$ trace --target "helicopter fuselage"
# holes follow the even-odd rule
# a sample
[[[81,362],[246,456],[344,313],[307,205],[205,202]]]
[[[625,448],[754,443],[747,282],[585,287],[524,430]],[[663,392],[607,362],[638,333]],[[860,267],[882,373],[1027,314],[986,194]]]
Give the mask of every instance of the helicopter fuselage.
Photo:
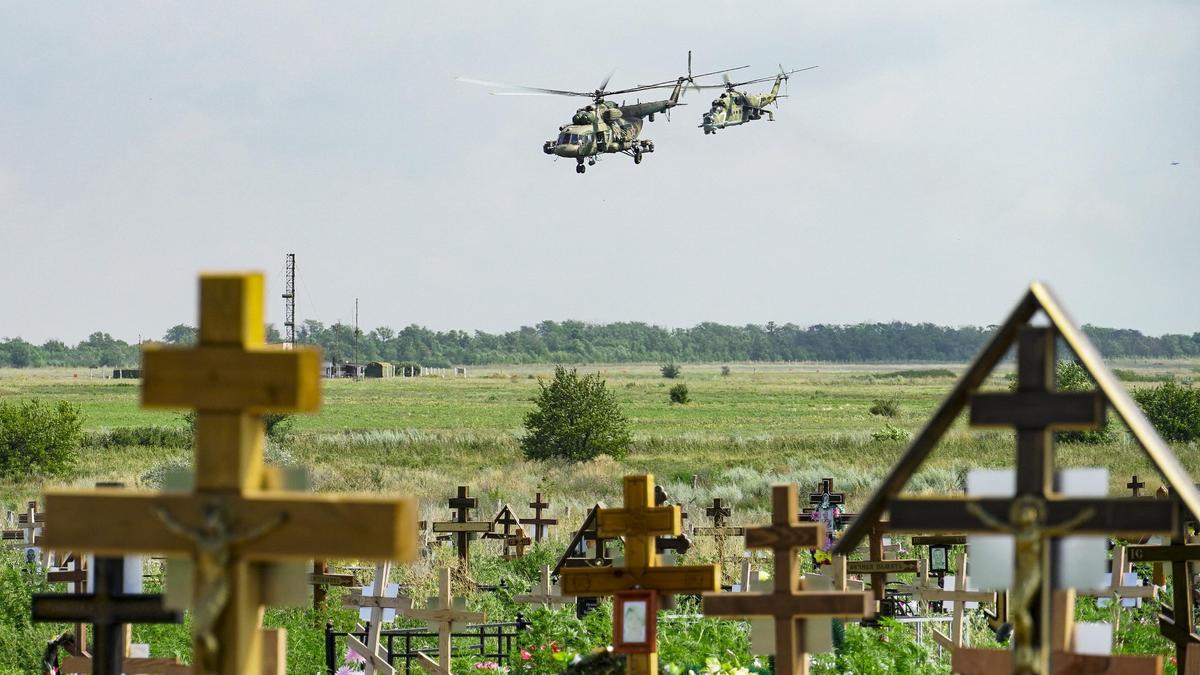
[[[765,94],[757,95],[731,89],[726,91],[713,101],[710,110],[703,115],[700,127],[708,134],[727,127],[734,126],[761,119],[764,113],[773,121],[773,113],[764,107],[777,101],[780,79],[777,79],[771,91]]]
[[[603,154],[622,153],[633,156],[635,163],[640,163],[642,154],[654,151],[653,141],[638,138],[646,120],[653,121],[654,114],[664,112],[677,105],[682,86],[677,84],[670,98],[664,100],[622,105],[602,99],[577,110],[570,123],[559,127],[559,134],[556,139],[546,141],[543,145],[543,152],[560,157],[576,159],[580,168],[586,159],[591,163],[595,162],[594,156]]]

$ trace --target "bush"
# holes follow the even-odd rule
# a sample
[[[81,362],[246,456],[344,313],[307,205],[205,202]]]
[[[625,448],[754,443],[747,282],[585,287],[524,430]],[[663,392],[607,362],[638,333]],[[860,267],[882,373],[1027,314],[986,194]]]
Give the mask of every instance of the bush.
[[[1168,382],[1156,387],[1133,391],[1133,397],[1164,440],[1179,442],[1188,442],[1200,439],[1200,389],[1172,382]]]
[[[682,374],[682,367],[672,362],[661,366],[660,371],[663,377],[669,379],[674,379],[678,377]]]
[[[681,383],[672,387],[669,391],[669,397],[672,404],[685,404],[690,401],[688,388],[686,384]]]
[[[524,424],[527,434],[519,440],[526,458],[537,460],[559,458],[574,461],[587,461],[606,453],[618,459],[625,457],[631,440],[627,422],[613,393],[609,391],[598,373],[580,377],[575,369],[569,371],[561,366],[556,366],[553,380],[548,383],[539,379],[540,392],[533,400],[536,407],[525,415]]]
[[[726,377],[731,376],[731,370],[729,366],[722,366],[720,372],[721,376]]]
[[[65,474],[78,459],[78,450],[82,435],[82,420],[78,407],[66,400],[48,404],[34,399],[24,402],[0,402],[0,478],[26,478],[38,475],[50,476]]]
[[[869,410],[870,414],[879,416],[890,417],[895,417],[899,412],[898,400],[892,398],[890,399],[874,399],[873,404]]]
[[[1146,373],[1140,372],[1130,369],[1123,369],[1115,368],[1111,370],[1118,379],[1124,382],[1167,382],[1174,381],[1174,376],[1168,373]]]
[[[883,442],[896,441],[907,442],[911,439],[912,434],[906,430],[895,426],[890,423],[886,423],[882,429],[871,434],[872,441]]]
[[[286,413],[267,413],[262,415],[267,438],[278,441],[286,438],[291,432],[295,423],[294,415]],[[191,410],[180,415],[194,436],[196,424],[196,413]]]
[[[86,447],[108,448],[131,447],[188,448],[192,447],[192,434],[190,428],[160,426],[143,426],[139,427],[122,427],[85,433],[81,444]]]

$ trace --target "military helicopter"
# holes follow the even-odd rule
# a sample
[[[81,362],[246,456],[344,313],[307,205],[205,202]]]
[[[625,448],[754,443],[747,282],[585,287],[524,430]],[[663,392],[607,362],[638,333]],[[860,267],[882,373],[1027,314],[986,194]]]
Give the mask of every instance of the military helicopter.
[[[696,88],[695,79],[740,70],[748,65],[693,75],[691,71],[691,51],[688,53],[688,75],[657,83],[610,91],[606,89],[611,78],[611,72],[592,93],[522,86],[459,77],[457,81],[504,89],[521,90],[491,92],[495,95],[548,95],[592,98],[592,104],[578,109],[569,124],[560,126],[557,138],[545,142],[542,147],[544,154],[576,159],[576,173],[584,174],[587,166],[594,166],[600,155],[621,153],[632,157],[635,164],[640,164],[644,155],[654,151],[654,141],[638,138],[645,119],[653,123],[656,114],[665,113],[669,116],[669,110],[678,104],[686,84]],[[670,97],[662,100],[629,104],[619,104],[605,97],[671,87]]]
[[[818,65],[786,72],[780,64],[780,70],[777,75],[740,82],[731,82],[727,74],[723,75],[725,92],[712,102],[711,110],[704,114],[700,126],[706,135],[721,129],[760,119],[765,112],[769,121],[774,121],[773,112],[765,109],[767,105],[773,104],[778,105],[778,98],[787,96],[779,94],[781,84],[787,81],[792,74],[817,68]],[[773,79],[774,83],[769,93],[758,95],[745,93],[735,88],[768,81]],[[697,89],[714,89],[721,88],[721,84],[720,85],[696,86]]]

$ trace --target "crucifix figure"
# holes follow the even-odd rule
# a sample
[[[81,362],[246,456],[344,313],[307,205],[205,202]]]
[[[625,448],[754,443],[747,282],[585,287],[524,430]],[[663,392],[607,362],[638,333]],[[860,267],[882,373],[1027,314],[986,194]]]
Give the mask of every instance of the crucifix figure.
[[[534,518],[525,521],[534,528],[534,540],[540,542],[544,536],[548,533],[548,526],[557,525],[558,520],[553,518],[544,518],[542,514],[550,505],[547,500],[544,500],[541,492],[537,492],[534,501],[529,503],[529,507],[534,510]]]
[[[312,495],[283,490],[283,473],[263,464],[264,413],[317,411],[320,404],[320,351],[312,346],[281,350],[266,346],[262,274],[214,274],[201,276],[198,343],[195,347],[143,346],[142,407],[196,410],[193,492],[139,492],[110,488],[48,491],[44,502],[57,521],[46,533],[45,544],[54,549],[93,551],[100,555],[155,553],[192,560],[193,664],[207,673],[261,673],[267,664],[283,670],[282,641],[260,628],[262,608],[275,597],[259,583],[270,563],[336,555],[359,560],[407,560],[416,557],[416,500],[329,494]]]
[[[469,486],[458,486],[457,495],[448,500],[449,507],[454,511],[453,521],[433,522],[432,527],[433,532],[443,532],[454,533],[456,548],[461,565],[464,572],[469,571],[469,547],[473,533],[489,533],[492,528],[492,523],[484,521],[470,521],[470,511],[478,508],[478,499],[469,496]]]
[[[801,582],[797,550],[817,546],[824,532],[821,524],[800,523],[798,517],[796,484],[772,486],[772,525],[746,529],[746,548],[770,548],[774,553],[773,591],[769,593],[753,592],[730,594],[705,593],[703,597],[703,611],[706,615],[742,618],[764,616],[774,618],[776,672],[780,675],[801,675],[808,672],[808,657],[804,639],[804,624],[807,618],[826,617],[861,617],[870,615],[873,610],[872,596],[865,592],[834,591],[830,592],[805,591]]]
[[[164,608],[162,594],[123,593],[125,583],[123,558],[98,557],[94,560],[93,587],[89,593],[77,594],[34,594],[32,602],[32,620],[39,622],[86,622],[92,624],[93,644],[91,654],[93,672],[99,675],[120,675],[124,670],[125,650],[125,623],[181,623],[181,612]]]
[[[656,538],[661,535],[676,536],[682,532],[680,506],[655,506],[654,479],[652,475],[625,476],[623,484],[624,502],[622,508],[600,509],[597,513],[597,536],[606,540],[624,536],[625,558],[624,567],[572,567],[561,570],[560,583],[562,595],[592,597],[634,590],[651,590],[669,594],[719,591],[719,565],[675,566],[662,566],[655,550]],[[657,651],[627,655],[627,673],[646,675],[657,672]]]

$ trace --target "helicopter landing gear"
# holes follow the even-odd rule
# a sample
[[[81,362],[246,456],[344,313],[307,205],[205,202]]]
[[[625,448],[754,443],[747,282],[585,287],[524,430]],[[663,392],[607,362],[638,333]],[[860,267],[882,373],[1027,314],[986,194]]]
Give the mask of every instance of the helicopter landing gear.
[[[585,173],[586,168],[584,164],[582,162],[578,164],[577,163],[576,171],[579,175]]]
[[[589,159],[587,163],[588,166],[593,166],[596,164],[596,160],[594,157]]]
[[[643,158],[643,154],[640,149],[635,149],[633,153],[633,160],[635,165],[641,163]]]

